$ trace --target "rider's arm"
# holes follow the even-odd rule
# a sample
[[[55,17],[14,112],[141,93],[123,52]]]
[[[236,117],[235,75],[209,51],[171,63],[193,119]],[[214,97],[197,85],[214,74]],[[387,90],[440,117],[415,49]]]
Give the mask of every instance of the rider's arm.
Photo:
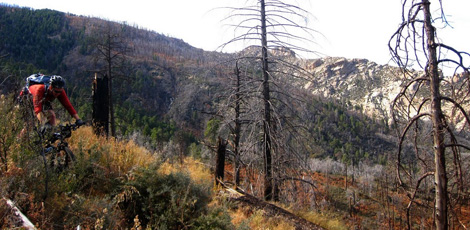
[[[71,116],[76,120],[80,120],[80,118],[76,112],[74,115]]]
[[[57,97],[60,102],[69,113],[72,117],[78,120],[79,119],[78,115],[76,111],[70,102],[65,92],[66,91],[62,91],[60,95]]]

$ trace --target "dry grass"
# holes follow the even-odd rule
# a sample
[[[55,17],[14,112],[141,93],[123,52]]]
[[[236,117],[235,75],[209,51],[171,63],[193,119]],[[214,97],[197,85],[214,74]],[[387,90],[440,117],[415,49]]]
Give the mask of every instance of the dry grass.
[[[199,161],[194,159],[190,157],[184,159],[184,164],[174,164],[167,161],[162,164],[159,169],[159,173],[168,174],[178,172],[183,172],[188,174],[191,178],[191,179],[197,183],[204,183],[211,182],[213,178],[211,173],[208,167]]]
[[[348,227],[344,225],[344,221],[333,216],[329,215],[325,213],[320,213],[313,211],[307,211],[303,212],[297,213],[297,215],[302,217],[307,220],[320,226],[326,229],[333,230],[344,230],[348,229]]]
[[[241,207],[236,209],[230,213],[232,219],[232,223],[239,228],[248,227],[249,229],[258,230],[294,230],[296,226],[294,226],[283,219],[283,218],[275,216],[276,217],[270,217],[266,216],[264,211],[258,210],[253,212],[251,208]]]
[[[256,211],[250,218],[250,229],[263,230],[268,230],[266,229],[275,230],[294,230],[295,226],[292,225],[281,218],[279,217],[267,217],[265,216],[263,211]]]
[[[155,155],[146,149],[138,145],[131,140],[127,141],[119,141],[113,138],[107,138],[94,135],[91,127],[87,126],[88,127],[82,127],[75,131],[69,141],[70,146],[73,151],[79,148],[91,153],[93,149],[98,148],[104,152],[101,157],[100,162],[112,171],[126,173],[137,167],[146,167],[156,160]]]

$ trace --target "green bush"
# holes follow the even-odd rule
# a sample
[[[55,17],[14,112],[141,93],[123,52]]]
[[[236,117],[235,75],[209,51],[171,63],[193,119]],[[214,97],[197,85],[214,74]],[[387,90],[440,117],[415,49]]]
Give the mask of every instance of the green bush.
[[[118,196],[126,198],[118,199],[120,207],[125,211],[128,220],[133,220],[137,215],[142,225],[152,229],[180,229],[192,226],[197,218],[204,214],[208,210],[207,206],[211,196],[210,187],[193,183],[188,175],[181,173],[172,173],[168,175],[164,175],[157,173],[158,165],[155,165],[147,169],[141,169],[136,173],[135,178],[126,185]]]
[[[218,208],[214,208],[210,209],[208,213],[204,215],[199,216],[195,221],[193,229],[200,230],[204,230],[208,229],[215,230],[226,230],[233,229],[235,228],[231,222],[231,218],[227,211],[224,208],[220,207]]]
[[[0,97],[0,123],[0,195],[14,199],[17,194],[28,193],[32,193],[36,191],[44,192],[45,171],[42,159],[38,153],[39,151],[33,135],[26,134],[20,135],[20,133],[26,125],[22,119],[20,107],[15,103],[15,95],[6,96],[2,95]],[[35,197],[41,197],[38,193]]]

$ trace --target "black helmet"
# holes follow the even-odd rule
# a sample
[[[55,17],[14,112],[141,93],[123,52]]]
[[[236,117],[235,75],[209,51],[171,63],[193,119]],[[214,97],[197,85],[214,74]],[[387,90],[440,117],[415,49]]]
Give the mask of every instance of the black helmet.
[[[65,80],[60,76],[56,75],[52,75],[50,79],[50,84],[51,84],[53,88],[64,88],[65,84]]]

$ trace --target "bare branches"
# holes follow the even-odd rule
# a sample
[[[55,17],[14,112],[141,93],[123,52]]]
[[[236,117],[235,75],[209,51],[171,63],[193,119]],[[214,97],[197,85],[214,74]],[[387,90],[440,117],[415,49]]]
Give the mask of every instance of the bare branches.
[[[279,200],[279,178],[287,176],[285,169],[289,167],[298,168],[308,155],[303,145],[309,141],[302,140],[306,131],[300,124],[301,120],[298,115],[302,96],[294,94],[291,78],[304,79],[311,79],[310,74],[295,63],[295,52],[315,53],[301,43],[313,43],[314,30],[306,26],[308,12],[297,6],[278,0],[248,0],[245,7],[226,7],[232,13],[224,19],[234,31],[234,37],[220,46],[221,50],[234,43],[242,42],[251,44],[237,55],[235,72],[236,80],[232,79],[231,89],[226,92],[229,102],[222,111],[225,115],[225,127],[229,127],[232,136],[240,139],[233,141],[234,145],[239,153],[233,155],[240,157],[234,161],[251,162],[245,165],[255,166],[264,173],[264,195],[267,200]]]
[[[395,61],[403,70],[405,83],[393,103],[393,116],[396,126],[400,130],[397,157],[397,177],[400,184],[411,193],[410,200],[407,210],[408,227],[412,228],[410,217],[411,206],[416,203],[416,195],[419,190],[429,189],[424,181],[433,174],[435,179],[433,184],[435,192],[434,200],[436,209],[435,222],[437,229],[446,229],[448,213],[447,207],[460,200],[451,198],[454,192],[447,184],[455,180],[459,191],[465,191],[463,183],[461,161],[461,150],[470,150],[466,137],[470,131],[470,118],[465,110],[469,105],[469,93],[470,83],[468,79],[469,65],[465,63],[470,57],[468,52],[459,51],[439,41],[437,34],[435,23],[439,20],[448,26],[442,5],[442,1],[438,0],[438,9],[430,10],[430,0],[403,0],[402,23],[389,40],[389,49]],[[448,68],[452,66],[454,75],[447,78],[438,67]],[[420,67],[424,74],[420,75],[415,74],[409,69],[415,66]],[[405,182],[401,175],[409,176],[409,180]],[[431,16],[431,12],[438,14],[434,17]],[[405,147],[414,151],[404,151]],[[457,71],[463,71],[462,75]]]
[[[113,95],[113,81],[114,79],[124,75],[123,73],[126,66],[125,62],[126,56],[130,51],[124,38],[121,26],[111,22],[108,22],[104,25],[98,27],[93,38],[95,51],[95,64],[98,68],[97,72],[100,72],[102,75],[107,76],[108,92],[109,121],[110,125],[110,131],[112,136],[116,136]]]
[[[270,49],[277,47],[285,47],[299,52],[310,53],[316,53],[306,48],[312,45],[301,46],[300,43],[311,44],[315,44],[314,39],[314,34],[319,33],[305,25],[309,20],[310,15],[307,11],[298,6],[277,0],[265,0],[266,14],[266,22],[267,36],[271,37],[268,43]],[[223,49],[227,46],[241,41],[251,43],[261,38],[260,6],[258,1],[248,1],[254,3],[243,7],[229,7],[221,8],[230,12],[230,15],[221,20],[225,22],[233,20],[239,22],[235,24],[231,23],[225,24],[233,28],[235,35],[233,39],[219,46],[219,49]],[[292,33],[293,29],[297,33]]]
[[[417,180],[416,186],[412,195],[409,195],[409,199],[410,199],[409,203],[406,208],[407,217],[408,229],[411,229],[411,223],[410,216],[412,204],[416,202],[416,200],[415,199],[419,188],[424,179],[425,179],[430,176],[434,176],[434,172],[427,172]]]
[[[452,63],[456,66],[453,73],[454,75],[458,73],[458,70],[462,70],[465,72],[469,72],[470,70],[470,65],[466,66],[465,67],[464,59],[465,57],[470,58],[470,53],[462,51],[459,51],[447,45],[440,43],[436,44],[436,45],[438,49],[439,48],[445,49],[445,51],[439,51],[444,53],[447,51],[449,51],[456,55],[456,56],[458,60],[450,59],[451,58],[446,58],[438,60],[438,64]]]
[[[401,163],[402,156],[401,155],[403,147],[403,143],[406,139],[406,136],[410,128],[424,116],[431,116],[431,114],[429,113],[423,113],[417,115],[410,120],[407,125],[404,129],[399,139],[398,149],[397,166],[397,177],[399,181],[399,184],[402,185],[403,183],[402,179],[401,178],[401,174],[399,173],[400,169],[404,170],[407,175],[411,177],[411,173],[410,173],[405,169]]]
[[[13,76],[14,75],[9,75],[5,78],[4,79],[1,83],[0,81],[0,86],[4,84],[9,78]]]
[[[402,23],[390,39],[389,44],[389,49],[393,59],[399,66],[410,67],[417,65],[421,68],[425,68],[427,62],[429,61],[426,46],[426,42],[424,34],[424,25],[425,21],[422,15],[424,2],[429,2],[427,1],[407,0],[403,2]],[[445,44],[436,41],[436,48],[441,49],[438,62],[442,67],[450,68],[445,65],[446,63],[454,65],[454,75],[458,70],[463,71],[468,71],[470,66],[469,64],[465,65],[463,56],[470,57],[468,52],[459,51]],[[440,22],[445,26],[451,26],[448,21],[443,9],[441,0],[438,0],[439,8],[435,8],[434,12],[438,12],[437,16],[432,18],[432,22],[442,21]],[[455,54],[456,59],[447,57]],[[452,54],[447,54],[449,52]]]

